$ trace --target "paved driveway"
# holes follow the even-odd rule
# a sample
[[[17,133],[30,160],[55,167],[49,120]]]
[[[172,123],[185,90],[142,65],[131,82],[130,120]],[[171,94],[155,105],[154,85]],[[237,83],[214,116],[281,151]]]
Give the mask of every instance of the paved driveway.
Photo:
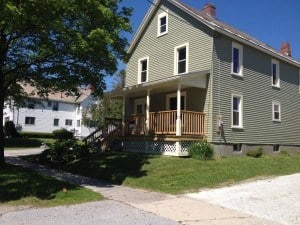
[[[204,191],[197,193],[188,194],[189,197],[196,199],[205,201],[209,203],[232,209],[245,213],[277,222],[288,225],[300,225],[300,174],[296,174],[292,175],[284,176],[269,179],[246,183],[229,187]]]

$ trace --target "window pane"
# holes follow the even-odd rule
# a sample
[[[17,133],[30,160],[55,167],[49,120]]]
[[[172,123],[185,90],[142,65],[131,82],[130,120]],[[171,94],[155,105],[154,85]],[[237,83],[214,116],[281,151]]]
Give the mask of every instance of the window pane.
[[[235,48],[233,48],[233,72],[235,73],[239,73],[239,49]]]
[[[160,19],[160,24],[161,26],[166,25],[166,16],[165,16],[161,18]]]
[[[277,81],[277,68],[275,63],[273,63],[272,66],[272,71],[273,85],[276,85]]]
[[[239,112],[233,112],[233,125],[238,126],[239,124]]]
[[[143,71],[142,73],[141,71],[141,82],[146,82],[147,78],[147,71]]]
[[[279,112],[274,112],[274,118],[275,120],[279,120]]]
[[[182,61],[178,62],[178,74],[185,73],[186,71],[186,61]]]
[[[239,100],[238,98],[234,97],[233,100],[233,110],[238,110]]]
[[[147,69],[147,60],[145,60],[141,62],[142,66],[142,71],[148,70]]]
[[[185,60],[186,58],[186,48],[185,47],[178,50],[178,60],[180,61],[181,60]]]
[[[274,105],[274,111],[279,111],[279,105]]]

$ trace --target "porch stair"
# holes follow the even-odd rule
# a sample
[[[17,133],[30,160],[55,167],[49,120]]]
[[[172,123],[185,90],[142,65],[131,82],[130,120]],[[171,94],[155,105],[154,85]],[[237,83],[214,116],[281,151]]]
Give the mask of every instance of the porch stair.
[[[110,118],[105,118],[105,125],[103,128],[99,128],[83,139],[83,140],[86,146],[91,145],[101,151],[110,150],[120,150],[118,149],[112,149],[120,147],[113,143],[121,136],[122,124],[121,120],[120,119]]]

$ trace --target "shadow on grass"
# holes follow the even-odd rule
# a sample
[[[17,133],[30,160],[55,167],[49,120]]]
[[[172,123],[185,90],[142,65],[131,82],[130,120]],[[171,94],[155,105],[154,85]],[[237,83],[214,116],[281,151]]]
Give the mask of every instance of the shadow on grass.
[[[136,178],[144,176],[147,174],[147,171],[143,170],[143,165],[149,163],[149,159],[154,157],[148,154],[137,153],[121,152],[108,152],[104,153],[94,153],[73,162],[66,164],[62,169],[70,172],[94,178],[105,180],[118,185],[122,184],[127,177],[132,177]]]
[[[23,168],[16,166],[6,164],[0,167],[0,202],[3,203],[11,201],[19,200],[23,198],[30,197],[35,197],[41,200],[50,200],[56,197],[57,193],[62,191],[64,187],[69,190],[77,187],[65,182],[59,181],[55,179],[41,175],[28,169]]]

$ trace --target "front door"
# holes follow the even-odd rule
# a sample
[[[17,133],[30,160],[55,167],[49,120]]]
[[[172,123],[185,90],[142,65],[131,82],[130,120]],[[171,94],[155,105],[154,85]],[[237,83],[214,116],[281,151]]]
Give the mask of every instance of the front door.
[[[145,114],[146,108],[146,99],[136,99],[134,103],[134,113],[137,114]]]

